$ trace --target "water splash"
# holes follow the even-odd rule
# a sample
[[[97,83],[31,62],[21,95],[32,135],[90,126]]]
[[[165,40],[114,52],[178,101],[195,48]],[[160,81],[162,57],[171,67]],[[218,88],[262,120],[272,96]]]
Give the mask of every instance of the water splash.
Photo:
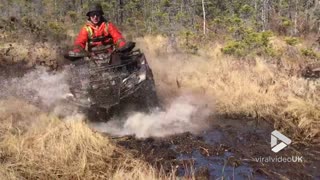
[[[131,113],[128,118],[123,120],[115,119],[110,121],[106,123],[91,123],[90,125],[96,130],[102,132],[109,133],[113,135],[119,136],[128,135],[134,135],[139,138],[151,137],[162,137],[179,133],[187,132],[187,131],[195,133],[206,128],[208,125],[207,119],[213,112],[208,106],[205,100],[194,97],[189,95],[185,95],[177,98],[163,110],[156,110],[149,114],[138,112]]]
[[[50,107],[54,105],[58,101],[66,94],[69,93],[69,87],[67,81],[67,75],[66,71],[51,73],[47,72],[45,68],[36,68],[36,69],[25,74],[21,77],[10,77],[8,78],[0,77],[0,98],[13,97],[21,98],[33,103],[38,103],[42,105]]]

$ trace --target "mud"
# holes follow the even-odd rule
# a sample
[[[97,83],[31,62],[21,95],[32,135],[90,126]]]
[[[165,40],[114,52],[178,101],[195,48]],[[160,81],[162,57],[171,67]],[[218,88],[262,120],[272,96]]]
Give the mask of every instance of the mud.
[[[300,143],[293,143],[281,151],[277,153],[272,152],[270,146],[270,133],[274,130],[272,126],[262,121],[238,119],[234,120],[221,117],[211,125],[210,130],[204,131],[196,135],[189,133],[179,134],[164,138],[153,138],[137,139],[132,136],[127,136],[113,139],[119,145],[132,151],[137,157],[141,157],[146,161],[158,168],[170,173],[174,167],[178,176],[190,177],[194,175],[196,179],[216,179],[220,178],[229,179],[278,179],[282,178],[295,179],[320,179],[320,155],[320,146],[312,145],[305,146]],[[302,157],[303,162],[260,162],[262,158],[275,158]]]

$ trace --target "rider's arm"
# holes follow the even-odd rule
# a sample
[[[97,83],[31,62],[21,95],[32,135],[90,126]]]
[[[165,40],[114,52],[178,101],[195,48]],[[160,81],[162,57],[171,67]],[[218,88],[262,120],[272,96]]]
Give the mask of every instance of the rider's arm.
[[[117,47],[121,47],[125,45],[125,41],[121,33],[115,25],[110,22],[106,25],[108,25],[108,31],[109,33],[112,37],[114,44],[118,45],[117,46]]]
[[[80,47],[84,49],[85,49],[87,41],[88,41],[88,33],[85,27],[83,27],[80,31],[74,43],[75,48],[79,48]]]

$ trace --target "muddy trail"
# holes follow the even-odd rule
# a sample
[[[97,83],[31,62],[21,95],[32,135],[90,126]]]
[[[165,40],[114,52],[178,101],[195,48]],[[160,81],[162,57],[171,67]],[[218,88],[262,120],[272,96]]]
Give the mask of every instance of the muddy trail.
[[[209,107],[198,98],[197,95],[189,94],[187,98],[177,98],[168,104],[169,108],[162,112],[154,112],[150,114],[128,113],[129,117],[119,121],[119,117],[114,117],[111,121],[100,123],[89,123],[93,130],[100,132],[112,138],[115,143],[124,148],[130,150],[137,158],[141,158],[155,167],[169,173],[174,170],[177,175],[183,177],[194,177],[197,179],[320,179],[320,150],[319,145],[312,145],[294,141],[288,146],[279,152],[275,153],[271,151],[270,142],[271,132],[275,130],[272,125],[260,120],[252,119],[234,119],[213,115],[214,110]],[[34,68],[26,68],[23,63],[18,65],[2,66],[0,67],[3,71],[0,75],[4,78],[22,78],[26,73],[34,71]],[[56,90],[49,95],[51,101],[50,105],[54,104],[52,98],[52,94],[57,94]],[[284,162],[283,158],[292,162]],[[32,98],[29,103],[34,103]],[[25,83],[28,79],[19,83]],[[31,85],[37,86],[40,84],[33,84]],[[8,94],[3,94],[2,98]]]

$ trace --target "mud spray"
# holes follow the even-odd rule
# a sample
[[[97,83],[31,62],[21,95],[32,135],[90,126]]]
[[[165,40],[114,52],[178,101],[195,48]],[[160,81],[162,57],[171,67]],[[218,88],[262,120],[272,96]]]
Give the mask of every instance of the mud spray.
[[[132,112],[127,119],[114,119],[105,123],[90,123],[91,127],[98,131],[112,134],[117,136],[130,135],[134,135],[139,138],[151,137],[160,137],[186,132],[190,132],[195,133],[208,127],[207,124],[208,124],[207,119],[213,113],[208,107],[204,100],[198,99],[191,95],[183,95],[173,100],[171,104],[168,104],[164,110],[155,109],[152,113],[146,114],[147,113]]]
[[[69,88],[66,77],[67,73],[65,71],[57,73],[51,73],[47,72],[45,68],[40,67],[36,69],[29,72],[25,74],[21,77],[14,77],[3,79],[5,78],[0,77],[0,96],[3,100],[3,98],[14,97],[22,99],[27,101],[31,103],[35,103],[45,107],[55,106],[58,101],[62,98],[64,94],[69,93]],[[16,70],[19,71],[19,69]]]
[[[65,94],[69,93],[69,86],[67,82],[67,71],[57,72],[48,72],[46,68],[42,67],[37,67],[37,68],[23,72],[25,74],[21,76],[14,76],[8,77],[0,76],[0,119],[5,117],[9,115],[15,117],[15,121],[25,120],[35,121],[41,114],[68,115],[66,116],[72,115],[71,113],[67,114],[64,113],[65,109],[65,105],[60,103]],[[21,71],[21,69],[13,69],[16,71]]]

